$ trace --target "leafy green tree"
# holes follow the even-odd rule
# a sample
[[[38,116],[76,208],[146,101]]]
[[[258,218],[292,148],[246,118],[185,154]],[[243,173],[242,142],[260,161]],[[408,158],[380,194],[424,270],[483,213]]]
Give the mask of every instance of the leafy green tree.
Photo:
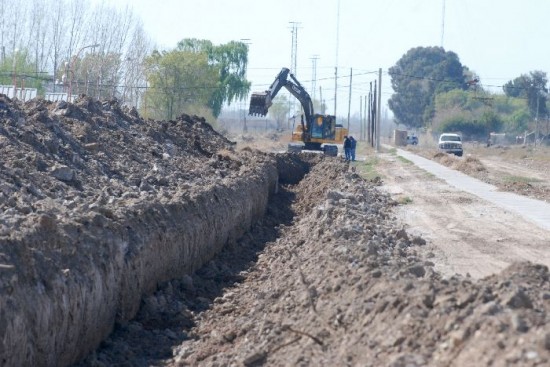
[[[519,134],[524,132],[528,129],[528,125],[531,120],[530,114],[527,108],[524,107],[519,109],[508,115],[506,115],[504,120],[505,130],[508,133]]]
[[[459,89],[455,89],[445,93],[441,93],[436,96],[435,100],[436,110],[440,111],[445,110],[456,108],[469,109],[470,99],[467,91]]]
[[[28,61],[27,50],[17,51],[9,56],[5,57],[0,64],[0,84],[5,85],[13,85],[14,81],[14,77],[18,88],[37,88],[40,94],[43,90],[43,86],[48,76],[36,72],[37,69],[35,64]]]
[[[233,101],[245,99],[250,89],[251,83],[246,80],[246,71],[248,59],[248,47],[245,43],[232,41],[226,44],[217,45],[213,45],[211,41],[194,39],[184,39],[178,43],[177,50],[190,52],[198,54],[203,53],[207,54],[209,64],[217,67],[219,71],[219,80],[218,87],[215,91],[214,89],[209,101],[209,105],[212,109],[213,115],[218,116],[224,103],[231,104]]]
[[[482,114],[480,120],[481,126],[485,126],[487,135],[493,132],[500,132],[503,126],[503,122],[500,116],[492,110],[485,110]]]
[[[467,89],[466,78],[471,75],[470,71],[461,64],[458,57],[454,52],[446,51],[440,47],[416,47],[408,51],[389,71],[392,86],[395,92],[391,97],[388,103],[395,117],[396,122],[411,127],[421,127],[427,124],[432,119],[435,112],[434,100],[436,94],[445,92],[455,89]]]
[[[197,53],[186,51],[173,50],[169,52],[160,52],[156,51],[150,56],[145,59],[145,71],[148,84],[148,89],[145,94],[145,101],[141,112],[144,116],[156,119],[173,119],[187,110],[196,109],[200,106],[207,106],[214,90],[218,89],[219,85],[218,77],[219,73],[219,67],[209,64],[206,53]]]
[[[474,136],[481,137],[486,136],[486,129],[484,125],[478,120],[472,118],[471,114],[465,113],[463,112],[452,115],[445,117],[441,123],[434,131],[439,133],[446,132],[460,132],[464,137],[468,139]]]
[[[532,117],[543,116],[548,116],[548,109],[546,104],[548,89],[546,85],[548,81],[546,73],[541,71],[533,71],[528,74],[530,75],[524,74],[506,83],[503,88],[505,94],[510,97],[523,98],[527,100],[527,104]]]
[[[435,103],[436,111],[432,125],[433,131],[442,132],[448,130],[455,131],[459,130],[466,136],[478,139],[483,139],[491,132],[503,132],[514,134],[519,134],[524,132],[530,119],[525,102],[518,98],[513,98],[500,94],[491,94],[487,92],[479,93],[467,90],[453,90],[446,93],[437,94]]]

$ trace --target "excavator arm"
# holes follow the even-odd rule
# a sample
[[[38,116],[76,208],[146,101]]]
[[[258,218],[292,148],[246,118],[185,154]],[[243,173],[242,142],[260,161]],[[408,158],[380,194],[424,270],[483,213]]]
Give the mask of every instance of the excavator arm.
[[[273,100],[283,87],[287,89],[301,104],[304,113],[302,116],[301,123],[292,134],[292,141],[299,141],[304,144],[289,143],[289,151],[295,152],[304,149],[318,151],[322,150],[327,155],[336,156],[338,152],[337,144],[342,144],[344,135],[347,135],[347,130],[337,125],[335,116],[327,115],[314,114],[312,99],[306,90],[293,75],[288,68],[283,68],[269,88],[269,89],[263,92],[256,92],[252,94],[249,109],[249,114],[253,115],[266,116]]]
[[[272,106],[272,101],[281,89],[284,87],[300,102],[304,111],[305,121],[304,131],[308,131],[313,118],[313,104],[310,96],[304,88],[290,71],[288,68],[283,68],[271,85],[269,89],[263,92],[256,92],[252,94],[249,109],[249,114],[263,116],[267,115],[268,109]],[[301,125],[304,125],[303,120]]]

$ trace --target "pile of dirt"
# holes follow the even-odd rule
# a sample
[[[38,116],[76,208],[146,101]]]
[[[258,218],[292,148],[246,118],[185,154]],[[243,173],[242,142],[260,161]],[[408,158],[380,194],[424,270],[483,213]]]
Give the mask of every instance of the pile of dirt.
[[[136,111],[120,107],[116,101],[99,102],[86,97],[81,98],[74,105],[63,102],[55,103],[43,100],[34,100],[24,104],[0,95],[0,165],[1,169],[0,210],[4,212],[4,217],[0,224],[0,235],[11,236],[14,228],[23,227],[33,218],[29,214],[44,213],[65,217],[84,215],[99,206],[112,217],[116,217],[119,211],[124,210],[123,201],[149,200],[182,185],[190,189],[210,184],[232,172],[238,172],[243,162],[229,154],[216,156],[217,151],[233,151],[234,144],[213,131],[211,126],[201,118],[183,115],[175,121],[150,121],[139,118]]]
[[[550,187],[547,185],[543,185],[537,182],[529,183],[531,182],[513,181],[508,182],[499,182],[497,185],[500,190],[510,192],[540,200],[546,201],[550,201]]]
[[[431,159],[443,165],[448,167],[476,177],[480,177],[485,175],[488,169],[483,165],[481,161],[475,157],[468,156],[463,158],[454,155],[441,152],[438,152],[433,155]]]
[[[275,158],[249,150],[235,151],[235,144],[218,134],[200,117],[183,115],[173,121],[154,121],[141,119],[135,110],[121,107],[116,100],[99,102],[83,96],[74,103],[35,100],[24,103],[0,95],[0,298],[0,365],[66,365],[83,357],[110,333],[116,321],[127,321],[138,312],[141,297],[155,289],[157,283],[191,272],[208,260],[225,244],[241,236],[265,211],[270,193],[276,190],[278,173]]]
[[[550,303],[550,281],[547,267],[526,263],[513,265],[500,274],[476,282],[467,277],[456,276],[444,278],[432,269],[434,264],[418,255],[417,247],[426,244],[422,238],[409,235],[391,215],[396,202],[379,191],[376,183],[367,182],[337,160],[327,159],[314,166],[298,185],[281,188],[279,195],[270,205],[267,216],[247,235],[190,277],[165,284],[153,295],[144,300],[142,310],[136,319],[121,326],[83,365],[227,366],[294,365],[336,366],[345,365],[378,366],[471,365],[505,365],[540,366],[550,363]]]

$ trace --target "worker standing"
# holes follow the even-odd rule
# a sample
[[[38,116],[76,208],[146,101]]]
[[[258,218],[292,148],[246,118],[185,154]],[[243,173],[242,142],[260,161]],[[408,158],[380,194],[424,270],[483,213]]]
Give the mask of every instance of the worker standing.
[[[354,136],[350,136],[349,138],[350,142],[350,157],[351,161],[355,161],[355,157],[356,147],[357,141],[352,137]]]
[[[348,136],[344,136],[344,140],[343,144],[345,156],[345,160],[348,161],[350,161],[351,157],[351,141]]]

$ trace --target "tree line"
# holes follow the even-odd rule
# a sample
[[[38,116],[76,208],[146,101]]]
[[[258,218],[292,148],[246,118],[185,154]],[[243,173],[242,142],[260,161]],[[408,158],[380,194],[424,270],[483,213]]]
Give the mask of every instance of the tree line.
[[[451,51],[446,51],[440,47],[417,47],[410,50],[397,61],[388,71],[394,92],[388,103],[396,122],[412,128],[425,128],[435,132],[454,131],[460,132],[467,138],[486,138],[490,132],[504,132],[517,135],[534,130],[537,121],[550,119],[547,103],[548,99],[547,76],[544,71],[533,71],[519,76],[502,86],[503,93],[494,93],[485,89],[478,75],[460,62],[458,55]]]
[[[65,93],[73,96],[85,94],[98,99],[117,98],[123,103],[139,107],[143,116],[158,119],[173,119],[185,110],[215,117],[219,115],[223,104],[245,96],[251,85],[245,78],[247,64],[248,46],[241,42],[233,42],[223,45],[214,45],[207,40],[184,39],[171,51],[158,50],[145,31],[142,23],[129,7],[118,9],[103,2],[93,7],[89,0],[0,0],[0,85],[14,85],[18,88],[37,88],[39,97],[49,93]]]

